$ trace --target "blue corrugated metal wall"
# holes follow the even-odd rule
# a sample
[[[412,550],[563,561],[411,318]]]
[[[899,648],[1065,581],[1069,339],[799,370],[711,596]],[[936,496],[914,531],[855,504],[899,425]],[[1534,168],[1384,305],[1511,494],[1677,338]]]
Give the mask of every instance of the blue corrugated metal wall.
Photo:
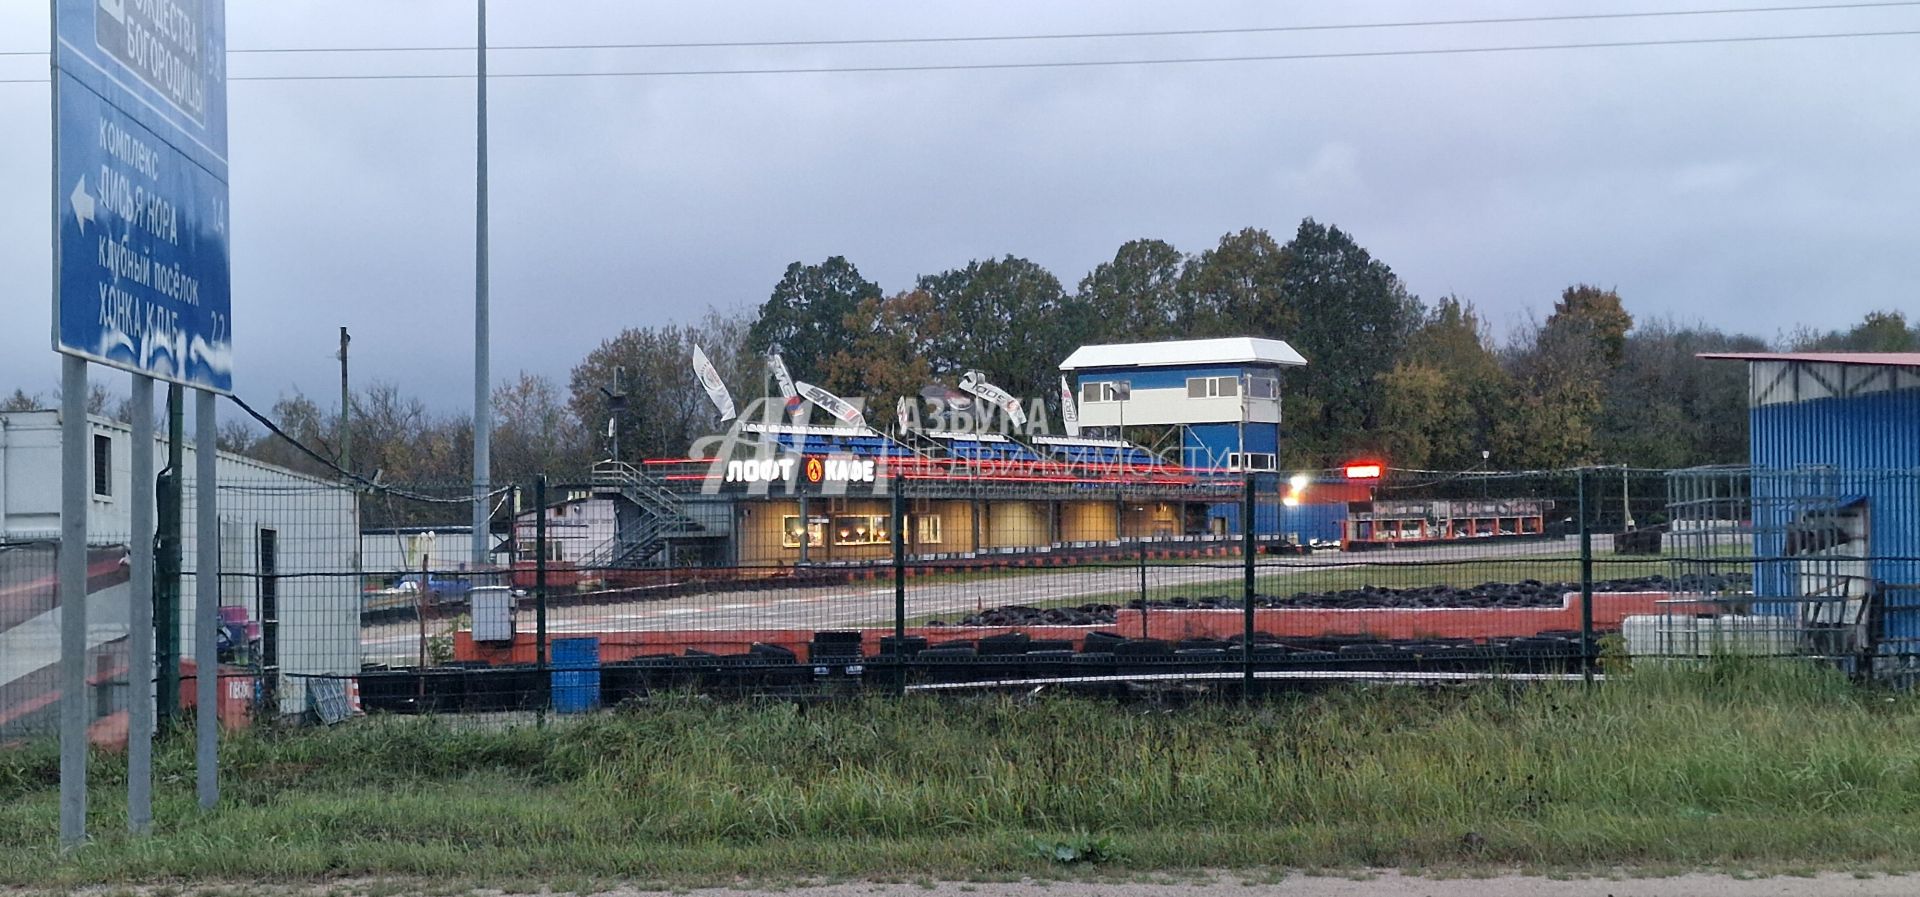
[[[1920,584],[1920,390],[1904,389],[1843,398],[1828,398],[1751,407],[1751,462],[1757,469],[1752,488],[1756,515],[1772,515],[1774,519],[1753,521],[1763,535],[1755,551],[1762,557],[1779,556],[1783,549],[1781,530],[1799,506],[1859,495],[1867,499],[1873,576],[1884,583]],[[1902,591],[1889,594],[1884,637],[1891,642],[1920,639],[1920,592]],[[1756,572],[1756,587],[1785,591],[1788,571],[1783,564],[1763,565]],[[1774,475],[1818,467],[1832,468],[1830,474]],[[1920,646],[1920,640],[1890,647],[1907,651]]]
[[[1343,525],[1347,516],[1347,505],[1343,503],[1317,503],[1288,506],[1263,501],[1256,505],[1255,530],[1257,535],[1297,535],[1302,543],[1316,539],[1337,541],[1341,537]],[[1222,519],[1227,533],[1240,535],[1241,505],[1236,502],[1214,504],[1209,507],[1209,516]]]
[[[1191,424],[1183,428],[1182,464],[1192,467],[1214,467],[1226,465],[1228,454],[1241,451],[1240,440],[1243,425],[1246,438],[1246,451],[1278,454],[1279,425],[1271,423],[1230,423]]]

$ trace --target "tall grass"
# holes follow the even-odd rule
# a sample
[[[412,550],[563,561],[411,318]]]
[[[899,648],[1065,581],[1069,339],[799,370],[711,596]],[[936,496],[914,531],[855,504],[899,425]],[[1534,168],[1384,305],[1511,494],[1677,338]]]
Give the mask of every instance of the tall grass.
[[[176,739],[159,751],[161,833],[141,843],[113,834],[68,857],[52,850],[57,804],[47,750],[0,752],[0,881],[43,884],[128,877],[408,873],[497,876],[570,873],[704,879],[743,873],[936,874],[1031,867],[1034,837],[1093,832],[1127,865],[1419,865],[1460,861],[1548,863],[1907,863],[1920,855],[1920,713],[1909,699],[1856,689],[1825,670],[1791,664],[1726,661],[1693,668],[1651,668],[1604,687],[1354,688],[1245,705],[1224,701],[1173,709],[1081,699],[873,699],[826,706],[714,702],[688,697],[531,728],[474,731],[431,719],[370,719],[327,730],[245,735],[224,743],[225,808],[204,817],[191,809],[191,743]],[[118,758],[96,758],[96,831],[117,831]]]

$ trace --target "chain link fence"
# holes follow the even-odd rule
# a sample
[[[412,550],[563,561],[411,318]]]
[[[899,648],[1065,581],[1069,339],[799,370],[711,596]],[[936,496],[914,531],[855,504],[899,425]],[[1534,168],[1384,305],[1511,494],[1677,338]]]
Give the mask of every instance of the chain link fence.
[[[757,484],[683,463],[599,468],[500,489],[476,560],[467,483],[354,486],[263,470],[220,485],[222,718],[230,722],[342,718],[355,712],[517,715],[584,712],[675,690],[812,699],[868,691],[1064,688],[1099,693],[1259,693],[1335,680],[1445,683],[1486,679],[1584,678],[1725,654],[1833,664],[1863,677],[1907,684],[1920,640],[1920,562],[1906,545],[1920,491],[1916,472],[1595,469],[1522,473],[1389,471],[1352,481],[1344,473],[1030,478],[922,476],[899,464],[837,486],[830,470]],[[0,742],[50,732],[57,700],[56,542],[25,535],[0,545]],[[102,535],[89,551],[89,675],[96,741],[124,739],[126,683],[126,539]],[[192,694],[194,574],[189,562],[173,590],[159,583],[160,678],[148,688],[164,719],[179,719]],[[195,558],[189,526],[179,557]]]

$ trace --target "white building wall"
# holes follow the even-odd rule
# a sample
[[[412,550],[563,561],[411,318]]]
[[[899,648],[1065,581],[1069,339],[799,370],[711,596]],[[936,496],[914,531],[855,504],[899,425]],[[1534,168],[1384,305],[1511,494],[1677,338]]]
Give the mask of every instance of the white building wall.
[[[305,674],[355,674],[359,668],[360,569],[358,503],[356,493],[335,483],[222,452],[217,460],[222,563],[220,604],[247,607],[249,620],[260,620],[260,548],[263,529],[276,533],[282,712],[297,713],[305,709]],[[57,539],[60,525],[60,425],[57,411],[0,413],[0,529],[9,540]],[[96,416],[88,421],[90,436],[107,436],[111,450],[111,481],[108,495],[91,494],[88,525],[90,543],[126,545],[131,531],[129,501],[134,488],[153,489],[155,485],[131,483],[131,430],[124,425]],[[183,564],[180,646],[190,657],[198,599],[196,510],[195,451],[190,444],[184,451]],[[103,601],[126,601],[124,589],[94,596],[88,618],[109,624],[90,627],[90,644],[126,637],[126,607],[95,607]],[[160,437],[155,446],[155,471],[166,465],[166,444]]]
[[[423,557],[432,573],[463,571],[469,567],[471,556],[470,527],[451,527],[445,530],[414,532],[365,532],[360,537],[362,568],[369,579],[390,580],[406,574],[419,572]]]
[[[1130,400],[1106,402],[1082,402],[1078,405],[1079,421],[1082,426],[1099,427],[1234,422],[1242,420],[1243,406],[1241,396],[1191,399],[1184,386],[1177,388],[1133,388]],[[1247,422],[1278,423],[1281,418],[1281,404],[1279,399],[1247,398],[1243,407]]]
[[[558,543],[559,556],[555,560],[577,562],[613,540],[617,531],[616,507],[612,498],[574,499],[546,508],[548,541]],[[532,544],[536,537],[537,509],[521,513],[515,520],[515,546]],[[516,556],[533,557],[517,550]]]

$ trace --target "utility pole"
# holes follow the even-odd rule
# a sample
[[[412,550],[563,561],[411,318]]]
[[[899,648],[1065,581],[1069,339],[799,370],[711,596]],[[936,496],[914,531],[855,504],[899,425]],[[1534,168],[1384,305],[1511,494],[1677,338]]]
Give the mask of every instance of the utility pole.
[[[471,559],[476,568],[485,565],[490,559],[489,509],[491,420],[490,407],[490,357],[488,219],[487,54],[485,0],[478,0],[477,36],[476,257],[475,335],[473,442],[473,490]]]
[[[348,350],[350,339],[347,327],[341,326],[339,330],[339,343],[338,358],[340,365],[341,408],[340,415],[340,466],[345,472],[352,473],[352,448],[348,359]]]

